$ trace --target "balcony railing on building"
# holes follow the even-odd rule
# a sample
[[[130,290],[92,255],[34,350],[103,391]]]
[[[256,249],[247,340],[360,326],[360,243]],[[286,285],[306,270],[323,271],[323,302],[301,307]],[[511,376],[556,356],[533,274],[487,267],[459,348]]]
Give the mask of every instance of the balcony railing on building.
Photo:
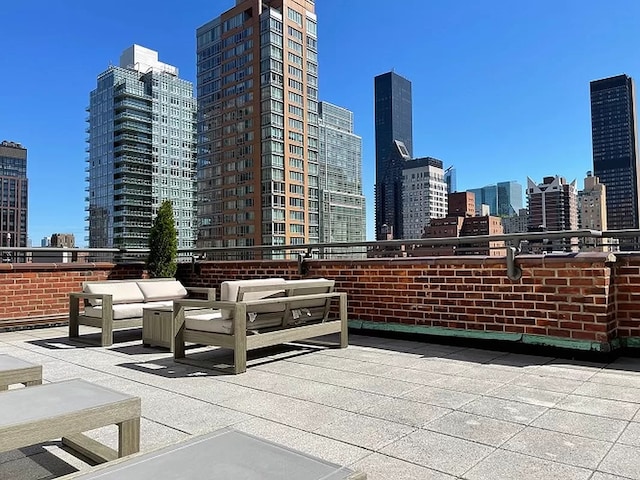
[[[317,243],[301,245],[273,245],[230,247],[197,248],[179,251],[179,260],[185,262],[200,260],[218,261],[241,260],[303,259],[307,258],[322,259],[350,258],[354,259],[396,257],[423,257],[449,255],[477,255],[503,257],[515,257],[522,254],[547,254],[587,251],[615,252],[620,250],[620,239],[628,250],[640,250],[640,230],[623,230],[602,232],[594,230],[578,230],[553,232],[531,232],[527,233],[401,240],[371,241],[352,243]],[[5,245],[0,248],[3,263],[48,262],[110,262],[143,261],[148,254],[148,249],[90,248],[9,247]],[[143,240],[147,234],[135,231],[126,231],[127,237]],[[147,223],[132,220],[125,222],[128,227],[146,227]],[[126,206],[140,205],[145,206],[144,202],[129,201]],[[144,215],[143,211],[130,213],[137,216]]]

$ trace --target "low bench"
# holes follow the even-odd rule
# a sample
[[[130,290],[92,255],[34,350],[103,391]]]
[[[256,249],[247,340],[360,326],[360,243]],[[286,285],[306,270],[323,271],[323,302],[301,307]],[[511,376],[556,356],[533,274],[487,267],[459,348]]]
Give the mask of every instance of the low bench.
[[[185,358],[185,342],[215,346],[232,349],[234,353],[234,374],[246,371],[247,351],[288,342],[297,341],[334,333],[340,333],[340,349],[348,346],[347,294],[334,292],[334,280],[319,279],[287,281],[278,278],[272,279],[222,282],[221,301],[175,300],[174,305],[175,336],[174,359],[189,363]],[[331,303],[335,299],[339,304],[338,319],[330,319]]]
[[[215,299],[215,289],[195,287],[185,287],[178,281],[172,278],[156,278],[158,279],[113,280],[90,282],[83,282],[83,291],[71,293],[69,297],[69,338],[79,338],[79,325],[86,325],[101,329],[101,346],[109,346],[113,344],[113,330],[140,327],[143,323],[143,309],[148,308],[167,307],[171,308],[174,300],[184,298],[193,293],[198,293],[209,299]],[[84,311],[80,312],[80,302],[84,303]]]
[[[0,393],[0,453],[61,438],[64,444],[92,460],[101,463],[138,452],[140,445],[140,426],[141,404],[140,398],[119,392],[79,379],[51,383]],[[118,425],[118,452],[84,435],[84,432],[109,425]]]
[[[349,469],[240,431],[224,428],[207,435],[196,437],[156,451],[137,455],[102,466],[87,472],[79,472],[61,478],[61,480],[87,480],[91,479],[110,480],[133,480],[148,479],[161,480],[214,478],[218,479],[303,480],[366,480],[366,474]]]
[[[30,386],[42,384],[42,366],[25,361],[11,356],[7,354],[0,354],[0,391],[7,390],[10,385],[21,384],[26,386]]]

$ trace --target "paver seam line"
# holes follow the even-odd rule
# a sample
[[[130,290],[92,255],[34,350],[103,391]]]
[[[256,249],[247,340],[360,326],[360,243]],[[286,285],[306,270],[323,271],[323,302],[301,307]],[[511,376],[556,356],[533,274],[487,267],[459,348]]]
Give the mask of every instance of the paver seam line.
[[[371,452],[391,459],[397,460],[425,469],[444,474],[456,480],[464,480],[462,476],[456,476],[452,474],[447,472],[430,466],[428,467],[422,464],[406,459],[393,456],[385,453],[379,452]],[[346,467],[351,467],[364,459],[360,459],[351,463]]]
[[[599,469],[602,463],[607,456],[608,456],[615,445],[619,445],[630,446],[619,442],[620,439],[626,430],[632,422],[632,419],[625,422],[627,423],[625,427],[625,428],[621,430],[621,431],[608,450],[596,467],[596,471]],[[609,472],[607,472],[603,470],[602,472],[612,474]]]
[[[607,475],[611,475],[622,480],[638,480],[634,478],[616,474],[611,474],[611,473],[595,469],[589,479],[587,480],[593,480],[594,476],[598,473],[601,473]]]
[[[535,456],[527,453],[519,452],[514,451],[505,449],[501,447],[496,448],[497,452],[499,450],[503,452],[513,453],[541,461],[553,464],[557,464],[567,466],[573,468],[591,472],[590,477],[592,476],[595,470],[587,467],[583,467],[570,464],[563,462],[548,459]],[[489,455],[487,456],[477,463],[472,467],[463,473],[462,478],[466,478],[465,476],[476,466],[481,462],[485,460]],[[494,450],[490,455],[496,452]]]
[[[548,431],[562,435],[574,436],[588,440],[597,441],[607,444],[609,444],[609,447],[595,468],[596,469],[604,459],[613,446],[615,442],[600,440],[562,432],[559,432],[542,428],[532,426],[528,426],[529,428],[541,430]],[[513,450],[509,448],[503,444],[499,448],[506,451],[523,454],[529,455],[538,458],[545,459],[545,458],[530,454],[527,454],[517,450]],[[591,467],[586,467],[568,463],[563,461],[551,460],[556,462],[587,469],[591,469]]]
[[[461,411],[457,410],[452,410],[452,411],[442,416],[432,420],[423,425],[420,429],[449,436],[460,439],[476,443],[496,449],[513,438],[514,436],[518,434],[528,426],[528,425],[516,423],[484,416]],[[498,446],[489,444],[476,440],[470,440],[470,439],[434,430],[429,429],[428,427],[430,424],[442,419],[455,413],[461,413],[471,415],[475,415],[480,417],[498,421],[510,424],[516,426],[520,427],[517,432],[516,432]]]

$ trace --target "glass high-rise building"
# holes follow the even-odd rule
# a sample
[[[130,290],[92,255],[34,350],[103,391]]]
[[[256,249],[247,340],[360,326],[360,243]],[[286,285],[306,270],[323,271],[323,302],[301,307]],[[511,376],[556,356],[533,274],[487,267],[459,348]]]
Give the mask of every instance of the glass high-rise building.
[[[392,71],[375,77],[374,82],[376,170],[375,197],[376,239],[402,238],[402,172],[404,160],[413,158],[412,125],[412,97],[410,81]]]
[[[320,236],[319,228],[320,214],[317,24],[313,0],[237,0],[234,7],[197,29],[198,165],[198,247],[211,247],[318,243]]]
[[[625,74],[590,82],[593,162],[594,169],[593,173],[606,188],[608,228],[612,230],[639,228],[640,181],[638,175],[639,166],[637,152],[637,133],[635,107],[635,91],[633,79]]]
[[[172,202],[178,237],[178,249],[193,249],[195,237],[195,118],[196,108],[192,83],[178,78],[178,68],[158,61],[158,53],[135,44],[121,54],[119,66],[111,66],[97,78],[97,88],[91,92],[88,110],[88,195],[87,199],[89,247],[147,248],[152,221],[164,199]]]
[[[455,167],[450,166],[444,170],[444,176],[445,182],[447,186],[447,193],[449,194],[457,192],[457,173]]]
[[[489,214],[495,216],[506,217],[516,215],[523,207],[523,188],[521,184],[515,181],[505,181],[493,185],[489,185],[479,188],[471,189],[467,190],[475,194],[476,212],[481,212],[483,204],[489,206]]]
[[[320,150],[319,173],[320,203],[320,243],[345,242],[363,242],[366,237],[366,221],[365,198],[362,194],[362,138],[354,133],[353,115],[351,111],[327,102],[319,102]]]
[[[0,245],[12,247],[27,247],[27,242],[28,183],[27,176],[27,149],[18,143],[7,141],[1,141],[0,147]]]

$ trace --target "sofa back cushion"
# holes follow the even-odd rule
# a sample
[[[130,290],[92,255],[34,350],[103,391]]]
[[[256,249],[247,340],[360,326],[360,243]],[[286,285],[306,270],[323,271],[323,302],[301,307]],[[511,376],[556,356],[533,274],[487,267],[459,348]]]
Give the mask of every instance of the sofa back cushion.
[[[113,304],[132,303],[140,303],[144,301],[144,296],[138,285],[135,281],[115,281],[111,282],[88,282],[84,284],[83,290],[85,293],[98,294],[108,294],[112,295],[112,300]],[[94,306],[102,304],[100,299],[93,299],[88,302]]]
[[[183,285],[178,280],[172,279],[164,279],[160,280],[136,281],[137,285],[144,295],[144,301],[148,302],[179,299],[187,296],[187,291]]]
[[[280,297],[285,296],[285,280],[282,278],[268,278],[266,279],[256,279],[248,280],[226,281],[221,284],[220,297],[220,301],[233,301],[231,302],[258,300],[267,298]],[[251,306],[247,308],[248,318],[248,323],[255,323],[258,316],[267,317],[261,314],[270,314],[282,312],[286,309],[285,304],[276,304],[274,305],[267,305]],[[221,311],[223,319],[231,318],[233,314],[232,310],[222,309]],[[255,328],[259,328],[256,323]]]
[[[287,324],[294,324],[323,319],[327,316],[332,299],[324,298],[319,299],[294,301],[289,304],[290,312],[287,320]],[[335,280],[320,279],[308,279],[287,281],[285,287],[288,297],[295,297],[301,295],[308,295],[330,293],[334,291]]]

